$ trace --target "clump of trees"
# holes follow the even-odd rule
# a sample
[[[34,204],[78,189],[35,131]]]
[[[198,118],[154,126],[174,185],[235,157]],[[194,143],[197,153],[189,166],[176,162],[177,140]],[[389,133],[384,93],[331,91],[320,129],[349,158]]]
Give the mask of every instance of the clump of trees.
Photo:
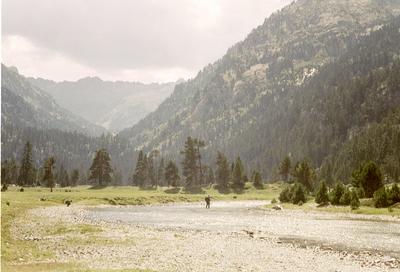
[[[289,186],[284,189],[280,194],[279,198],[280,202],[285,203],[301,204],[306,203],[306,191],[305,187],[301,184],[300,183],[296,183],[294,184]]]

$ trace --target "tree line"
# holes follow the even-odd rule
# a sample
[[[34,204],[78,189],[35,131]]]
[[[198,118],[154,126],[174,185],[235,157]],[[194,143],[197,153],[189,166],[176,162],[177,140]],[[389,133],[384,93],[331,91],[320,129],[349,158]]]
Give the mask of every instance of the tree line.
[[[205,146],[205,142],[196,138],[188,137],[181,152],[182,160],[179,164],[173,159],[166,160],[157,149],[146,154],[142,149],[138,154],[137,160],[130,179],[132,185],[146,188],[162,186],[175,187],[181,186],[188,190],[192,190],[204,186],[210,186],[214,184],[222,192],[234,191],[239,192],[245,189],[246,182],[252,182],[256,188],[263,189],[263,181],[259,171],[252,171],[250,179],[239,155],[234,161],[230,161],[220,150],[216,153],[215,165],[207,165],[203,163],[201,151]],[[112,167],[109,153],[104,149],[97,150],[87,174],[75,169],[69,172],[61,165],[57,168],[57,161],[53,155],[45,159],[42,166],[37,170],[34,164],[32,146],[29,140],[25,145],[19,166],[15,159],[5,160],[2,164],[1,173],[3,190],[7,190],[8,184],[15,184],[21,186],[44,186],[53,189],[57,184],[62,187],[90,183],[100,186],[104,186],[114,182],[114,186],[122,176]]]
[[[279,173],[284,181],[293,184],[288,186],[280,193],[279,200],[284,203],[289,202],[295,204],[302,204],[306,202],[308,194],[315,196],[315,202],[320,205],[328,205],[329,203],[333,205],[350,205],[352,209],[357,209],[360,205],[359,199],[364,198],[372,198],[376,208],[387,207],[400,202],[400,190],[397,183],[389,184],[385,186],[384,181],[384,177],[380,169],[376,163],[372,161],[367,161],[353,170],[350,180],[345,184],[341,181],[331,182],[327,183],[324,179],[317,183],[317,178],[316,171],[307,160],[297,162],[293,168],[291,165],[291,161],[289,157],[285,157],[281,162],[279,166]]]

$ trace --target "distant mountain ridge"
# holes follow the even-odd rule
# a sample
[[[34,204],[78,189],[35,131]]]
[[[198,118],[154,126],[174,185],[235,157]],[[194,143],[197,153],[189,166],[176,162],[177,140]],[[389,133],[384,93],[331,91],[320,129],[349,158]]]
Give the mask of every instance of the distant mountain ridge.
[[[293,131],[299,138],[290,143],[285,135],[290,134],[290,129],[302,130],[306,127],[293,127],[304,111],[311,110],[293,99],[301,99],[295,91],[308,92],[300,88],[317,75],[324,66],[334,62],[353,48],[366,36],[388,23],[400,13],[400,1],[394,0],[381,1],[373,0],[342,0],[336,1],[298,0],[274,14],[249,34],[245,40],[231,47],[221,59],[207,66],[193,79],[176,86],[174,93],[161,104],[157,110],[149,115],[132,128],[122,131],[119,135],[128,139],[138,149],[152,150],[157,149],[170,156],[177,156],[187,136],[191,135],[205,140],[207,145],[204,153],[205,161],[212,162],[215,149],[223,150],[230,157],[240,155],[253,167],[261,168],[265,177],[273,177],[274,168],[285,155],[292,153],[295,158],[300,159],[313,154],[305,138]],[[318,167],[321,163],[321,157],[310,156]],[[287,120],[280,124],[278,116]],[[289,111],[294,115],[284,116]],[[350,64],[346,69],[352,69]]]
[[[87,77],[74,81],[67,81],[57,82],[40,78],[27,78],[31,83],[41,88],[53,97],[63,107],[88,120],[113,132],[117,132],[123,129],[134,125],[152,111],[154,111],[161,102],[172,93],[175,86],[175,82],[165,83],[157,83],[145,84],[138,82],[114,81],[104,81],[97,77]]]
[[[2,92],[2,124],[11,124],[24,127],[35,127],[39,129],[58,129],[66,131],[76,131],[88,135],[97,136],[107,132],[104,128],[94,125],[82,118],[75,115],[57,104],[52,97],[39,88],[33,85],[23,76],[19,74],[17,68],[8,68],[2,64],[2,80],[1,84]]]

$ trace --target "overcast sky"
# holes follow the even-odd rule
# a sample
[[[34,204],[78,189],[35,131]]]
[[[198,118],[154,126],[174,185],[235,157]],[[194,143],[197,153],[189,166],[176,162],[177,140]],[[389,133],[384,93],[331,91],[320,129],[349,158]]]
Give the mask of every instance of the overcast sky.
[[[2,0],[2,62],[9,66],[16,66],[23,75],[41,77],[56,80],[74,80],[87,76],[97,76],[107,80],[120,80],[150,82],[163,82],[192,77],[204,66],[222,57],[228,48],[237,42],[244,39],[251,30],[262,23],[271,13],[289,3],[289,0]]]

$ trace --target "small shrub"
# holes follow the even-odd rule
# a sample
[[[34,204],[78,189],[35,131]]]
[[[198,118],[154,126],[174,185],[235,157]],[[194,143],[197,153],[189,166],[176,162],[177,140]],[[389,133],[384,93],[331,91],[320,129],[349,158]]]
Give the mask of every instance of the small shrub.
[[[340,204],[342,205],[346,205],[344,206],[350,205],[351,199],[351,194],[349,189],[347,188],[346,188],[343,193],[340,199]]]
[[[302,206],[304,204],[303,201],[299,201],[298,204],[300,206]]]
[[[344,186],[342,183],[338,182],[334,188],[331,193],[330,200],[333,205],[340,205],[340,201],[344,192],[345,191]]]
[[[287,203],[291,202],[290,190],[289,187],[287,187],[283,190],[282,191],[279,196],[279,201],[283,203]]]
[[[277,201],[274,197],[271,202],[272,204],[276,204],[277,202]]]
[[[357,195],[359,199],[365,198],[365,192],[363,188],[362,187],[358,187],[356,190]]]
[[[351,209],[354,210],[359,208],[360,207],[360,203],[357,192],[353,190],[350,195],[351,196],[350,205]]]
[[[394,184],[388,192],[388,201],[390,205],[400,202],[400,189],[398,185],[396,184]]]
[[[21,187],[19,190],[19,192],[24,192],[24,188]]]
[[[389,206],[388,197],[388,195],[386,189],[383,187],[382,187],[374,193],[374,204],[376,208],[380,208],[387,207]]]
[[[316,194],[315,201],[316,203],[320,204],[324,204],[329,202],[329,199],[327,187],[325,181],[322,181]]]
[[[297,204],[301,202],[304,203],[306,202],[306,196],[304,187],[301,184],[297,183],[291,188],[293,188],[292,201],[293,204]]]

